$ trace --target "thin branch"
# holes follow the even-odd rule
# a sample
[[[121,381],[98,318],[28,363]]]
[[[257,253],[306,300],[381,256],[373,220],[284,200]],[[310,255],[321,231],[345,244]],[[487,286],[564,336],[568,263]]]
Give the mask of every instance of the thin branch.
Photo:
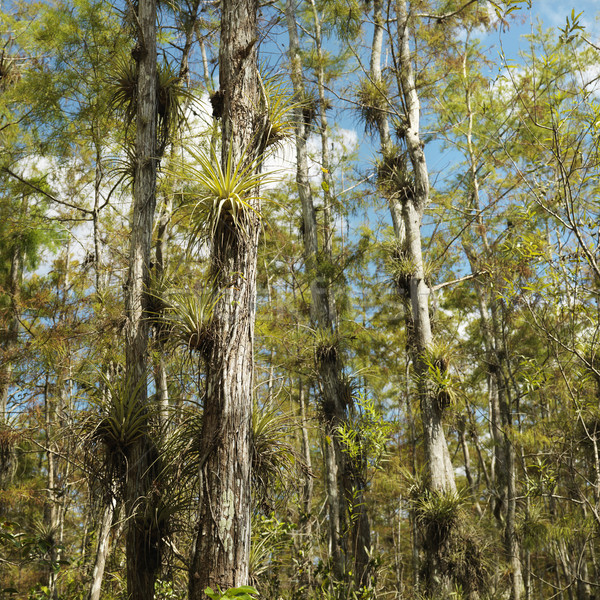
[[[93,211],[72,204],[57,198],[34,183],[25,179],[11,170],[9,167],[3,167],[2,170],[22,183],[30,187],[34,190],[48,198],[50,200],[59,204],[88,215],[93,215]]]
[[[470,0],[463,5],[463,6],[452,12],[441,15],[430,14],[426,13],[420,13],[415,15],[416,17],[421,18],[435,19],[441,22],[445,20],[453,17],[457,15],[463,11],[467,8],[472,4],[478,2],[478,0]]]
[[[490,271],[484,270],[478,272],[467,275],[460,278],[449,281],[444,282],[431,287],[430,290],[433,292],[448,286],[479,277],[481,275],[489,274]]]

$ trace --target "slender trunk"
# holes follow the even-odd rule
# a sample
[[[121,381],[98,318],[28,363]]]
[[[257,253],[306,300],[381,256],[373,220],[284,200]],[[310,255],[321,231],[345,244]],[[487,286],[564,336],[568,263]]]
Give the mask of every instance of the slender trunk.
[[[7,413],[8,399],[12,373],[12,354],[18,342],[20,293],[23,269],[23,254],[20,241],[18,236],[11,247],[9,277],[8,286],[10,303],[6,319],[8,323],[7,330],[0,343],[0,428],[7,424]],[[4,456],[0,456],[0,478],[9,471],[10,453],[6,457],[6,465]],[[24,195],[22,203],[23,210],[27,211],[27,199]]]
[[[12,367],[13,353],[17,345],[19,329],[19,314],[20,294],[23,266],[23,260],[21,247],[17,239],[12,247],[9,277],[9,287],[10,302],[6,318],[8,322],[6,333],[0,341],[0,486],[12,478],[14,462],[13,436],[10,430],[8,415],[8,401],[12,375]],[[3,506],[0,503],[0,514]]]
[[[332,232],[331,223],[332,199],[334,195],[333,180],[331,174],[331,165],[329,131],[327,113],[328,103],[325,93],[325,75],[323,61],[321,26],[321,20],[314,0],[310,0],[315,28],[314,37],[317,56],[317,64],[316,69],[319,100],[319,112],[321,147],[321,155],[323,184],[323,245],[324,253],[327,259],[332,260]],[[335,315],[334,298],[330,295],[329,301],[331,314],[330,319],[335,323]]]
[[[57,563],[58,531],[58,501],[57,464],[58,450],[55,439],[57,435],[56,428],[56,400],[53,396],[48,375],[47,374],[44,394],[45,406],[45,439],[47,459],[47,474],[46,478],[47,496],[44,508],[44,520],[45,532],[47,539],[45,540],[49,547],[47,588],[48,587],[50,598],[56,598],[57,593],[56,586],[56,572],[54,567]]]
[[[345,552],[347,544],[344,538],[346,501],[349,486],[346,471],[347,466],[336,429],[345,419],[345,409],[341,400],[341,363],[335,339],[333,304],[327,279],[321,273],[322,256],[319,247],[316,213],[311,192],[308,172],[307,127],[300,110],[295,122],[297,164],[296,179],[303,217],[304,253],[306,268],[311,276],[311,320],[319,337],[317,351],[317,365],[322,403],[322,411],[327,431],[323,441],[324,447],[329,518],[329,546],[332,559],[334,576],[339,582],[345,578]],[[295,2],[288,0],[286,4],[286,15],[290,48],[291,76],[296,98],[304,99],[304,83],[295,15]]]
[[[466,437],[466,416],[460,416],[457,420],[459,439],[463,454],[465,474],[473,499],[473,503],[478,516],[481,517],[483,513],[479,503],[477,489],[472,474],[469,448]]]
[[[190,570],[189,587],[189,600],[199,600],[207,586],[224,589],[248,584],[249,568],[251,499],[250,494],[252,394],[253,386],[253,353],[256,287],[256,268],[259,228],[257,215],[260,210],[259,200],[251,199],[253,210],[246,212],[244,229],[233,228],[224,213],[218,225],[211,251],[211,273],[221,294],[214,310],[212,345],[206,355],[206,390],[201,444],[201,460],[199,529]],[[222,127],[222,164],[230,155],[235,163],[254,160],[261,154],[264,142],[260,128],[260,89],[257,64],[258,25],[257,18],[258,2],[254,0],[221,0],[221,32],[219,58],[220,92],[223,98]]]
[[[166,265],[167,242],[166,242],[168,226],[171,218],[173,201],[170,193],[165,199],[158,222],[155,253],[156,258],[154,270],[154,279],[156,285],[152,292],[155,296],[154,300],[158,308],[157,319],[161,316],[163,306],[161,297],[164,293],[164,285]],[[166,352],[164,339],[158,334],[156,338],[157,351],[154,364],[159,420],[163,432],[168,421],[169,409],[169,396],[166,363]]]
[[[410,301],[410,320],[407,335],[420,402],[420,411],[423,430],[427,484],[429,489],[436,494],[456,493],[456,484],[443,426],[443,416],[445,405],[437,396],[430,374],[428,361],[433,342],[429,310],[430,290],[425,280],[425,271],[422,253],[421,227],[423,213],[429,201],[429,179],[423,144],[420,134],[420,103],[416,87],[409,42],[411,18],[406,0],[397,0],[396,9],[399,43],[397,63],[400,90],[404,106],[404,138],[413,180],[396,194],[402,205],[402,216],[406,237],[401,246],[410,266],[410,272],[406,274],[407,284],[407,294]],[[424,542],[427,592],[432,595],[449,593],[451,574],[443,566],[444,547],[434,540],[428,539]],[[406,163],[407,175],[410,169]]]
[[[96,556],[92,574],[92,582],[88,596],[88,600],[100,600],[101,588],[106,562],[109,550],[109,540],[116,503],[113,499],[105,505],[98,534],[98,538]]]
[[[312,469],[309,438],[308,433],[306,410],[306,399],[302,380],[299,380],[299,405],[300,411],[302,456],[308,471],[304,480],[301,491],[301,510],[299,530],[300,543],[302,550],[302,557],[300,561],[300,572],[299,583],[304,599],[309,597],[312,584],[312,514],[312,504],[313,490]]]
[[[504,519],[504,542],[511,569],[511,600],[520,600],[525,590],[523,580],[520,552],[520,544],[516,531],[516,479],[515,450],[512,438],[512,407],[511,396],[505,372],[509,365],[501,334],[501,324],[498,312],[498,301],[478,284],[481,327],[488,358],[489,371],[488,378],[490,389],[490,417],[492,436],[494,443],[494,468],[496,493],[494,514],[499,524]],[[466,64],[468,53],[465,51],[462,66],[467,114],[467,144],[472,208],[478,213],[478,228],[485,264],[493,260],[493,252],[489,244],[480,208],[480,189],[478,175],[478,166],[472,139],[474,115],[471,105],[471,88],[468,81]],[[465,243],[465,247],[472,271],[476,272],[480,266],[469,243]]]
[[[137,98],[133,211],[128,280],[125,299],[127,320],[125,329],[126,345],[125,349],[127,382],[139,405],[145,410],[148,403],[147,389],[149,320],[145,318],[153,226],[156,203],[156,183],[158,160],[157,137],[157,74],[156,51],[156,0],[139,0],[137,17],[138,37],[135,53],[137,64]],[[158,468],[156,448],[145,423],[146,429],[128,449],[127,460],[126,506],[127,526],[126,540],[127,588],[130,600],[151,600],[154,596],[154,583],[161,564],[161,524],[157,517],[158,495],[149,493]]]

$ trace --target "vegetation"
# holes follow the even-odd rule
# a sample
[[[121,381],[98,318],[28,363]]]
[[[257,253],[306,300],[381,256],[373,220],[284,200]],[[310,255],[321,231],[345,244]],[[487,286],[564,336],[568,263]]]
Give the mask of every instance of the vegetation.
[[[552,30],[537,22],[515,50],[514,30],[538,2],[335,0],[112,1],[84,0],[7,1],[0,10],[0,599],[252,600],[507,599],[594,600],[600,593],[600,235],[600,107],[597,33],[588,14],[565,14],[565,25]]]

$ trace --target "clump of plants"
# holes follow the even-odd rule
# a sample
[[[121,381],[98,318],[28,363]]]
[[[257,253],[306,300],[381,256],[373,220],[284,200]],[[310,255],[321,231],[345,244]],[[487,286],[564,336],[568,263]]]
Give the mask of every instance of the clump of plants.
[[[423,359],[427,367],[428,378],[433,387],[432,391],[439,409],[444,410],[449,407],[456,405],[459,393],[456,377],[450,371],[451,357],[452,351],[447,344],[437,342],[431,345],[425,353]]]
[[[388,103],[388,86],[387,82],[383,80],[375,82],[370,79],[363,79],[359,84],[356,90],[356,96],[358,103],[358,109],[361,117],[365,124],[365,132],[372,133],[377,130],[383,112],[387,109]]]
[[[377,184],[382,193],[388,198],[393,198],[402,201],[406,200],[414,196],[414,177],[408,166],[406,152],[396,146],[386,153],[377,165]]]
[[[319,364],[327,362],[334,362],[338,359],[339,351],[339,337],[336,332],[321,328],[317,328],[314,333],[314,348],[316,360]]]
[[[162,320],[163,325],[162,334],[166,336],[169,342],[176,347],[183,347],[191,351],[199,351],[204,357],[209,354],[214,340],[212,323],[215,307],[220,297],[213,285],[199,291],[185,292],[170,294],[166,301],[166,306]]]
[[[438,589],[443,597],[447,597],[451,589],[460,588],[465,598],[476,598],[478,593],[486,587],[489,571],[489,565],[485,557],[489,552],[489,548],[469,517],[468,494],[450,490],[432,490],[425,476],[421,473],[414,475],[405,471],[404,476],[408,486],[408,502],[418,526],[420,545],[424,553],[421,574],[427,590]]]

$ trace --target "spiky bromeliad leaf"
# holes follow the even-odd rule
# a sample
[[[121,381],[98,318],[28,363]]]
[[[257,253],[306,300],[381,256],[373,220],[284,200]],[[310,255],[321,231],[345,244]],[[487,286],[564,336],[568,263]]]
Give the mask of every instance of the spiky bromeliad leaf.
[[[137,101],[137,71],[136,63],[129,56],[123,55],[116,57],[109,75],[109,84],[112,89],[111,102],[112,108],[124,114],[127,129],[135,117]]]
[[[166,62],[157,65],[156,82],[157,130],[158,154],[162,155],[171,137],[172,132],[177,130],[185,121],[185,103],[193,100],[193,96],[184,86],[181,79],[173,66]],[[115,59],[110,76],[110,86],[112,90],[111,104],[113,108],[124,115],[127,129],[135,119],[137,107],[138,84],[137,79],[137,65],[129,56],[123,55]]]
[[[262,411],[255,407],[252,416],[252,436],[253,440],[252,463],[252,478],[256,490],[262,498],[266,499],[277,481],[284,473],[290,473],[296,465],[301,468],[305,466],[288,441],[290,429],[293,425],[290,417],[274,409]]]
[[[206,351],[210,348],[211,338],[211,325],[214,309],[220,297],[213,285],[197,293],[183,293],[171,294],[166,301],[166,308],[163,320],[169,333],[169,339],[176,346],[183,346],[191,350]]]
[[[146,379],[142,378],[136,386],[132,386],[129,380],[122,378],[113,379],[101,373],[99,386],[83,382],[84,386],[95,391],[90,398],[90,411],[82,426],[88,466],[94,479],[104,482],[103,488],[109,493],[116,493],[126,474],[126,456],[128,448],[148,431],[148,420],[151,416],[153,406],[139,403],[140,390]]]
[[[207,239],[211,241],[215,240],[219,226],[224,225],[243,234],[247,234],[247,225],[252,214],[260,216],[258,210],[252,206],[252,201],[260,201],[259,186],[267,182],[272,174],[257,172],[261,160],[246,161],[243,155],[236,165],[233,159],[231,145],[224,170],[213,148],[209,156],[201,151],[190,151],[198,166],[186,166],[185,178],[199,185],[200,191],[195,200],[190,220],[191,224],[191,235],[193,240]]]
[[[148,419],[148,407],[138,401],[141,387],[144,383],[144,378],[135,386],[131,386],[129,381],[122,379],[112,381],[102,375],[102,391],[98,391],[92,398],[92,403],[98,409],[88,423],[91,435],[108,449],[118,448],[123,450],[144,435]]]
[[[265,136],[265,147],[275,147],[283,142],[283,140],[292,136],[294,132],[294,122],[293,115],[295,111],[301,108],[301,103],[292,101],[292,96],[290,90],[281,77],[275,76],[269,78],[265,81],[263,89],[265,98],[264,99],[266,106],[267,120]]]

